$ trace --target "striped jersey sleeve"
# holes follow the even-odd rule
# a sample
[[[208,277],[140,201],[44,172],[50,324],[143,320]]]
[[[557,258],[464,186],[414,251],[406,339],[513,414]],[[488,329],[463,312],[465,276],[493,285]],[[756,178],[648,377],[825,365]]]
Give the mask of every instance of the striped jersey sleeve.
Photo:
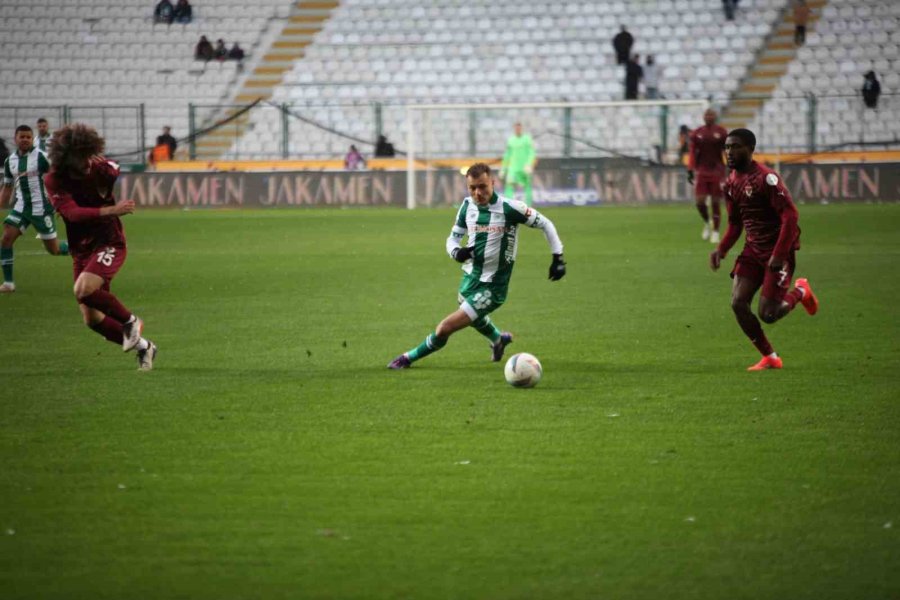
[[[16,154],[12,153],[4,160],[3,177],[3,185],[12,185],[14,182],[14,178],[10,166],[10,159]]]
[[[541,229],[544,233],[552,254],[563,254],[563,245],[555,227],[552,221],[535,209],[528,206],[523,202],[511,200],[507,202],[507,218],[510,222],[524,225],[533,228]]]
[[[462,240],[468,232],[466,221],[466,216],[469,205],[469,200],[467,197],[463,202],[459,210],[450,234],[446,241],[446,252],[452,257],[453,251],[461,246]]]
[[[38,158],[37,162],[38,166],[38,172],[42,175],[48,173],[50,164],[45,151],[41,150],[38,150]]]

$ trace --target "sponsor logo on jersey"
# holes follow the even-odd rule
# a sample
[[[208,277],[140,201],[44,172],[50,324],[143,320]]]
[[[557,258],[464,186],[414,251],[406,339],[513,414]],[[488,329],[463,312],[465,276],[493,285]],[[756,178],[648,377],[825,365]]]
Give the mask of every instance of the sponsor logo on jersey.
[[[492,225],[476,225],[474,229],[476,233],[504,233],[514,230],[514,226]]]

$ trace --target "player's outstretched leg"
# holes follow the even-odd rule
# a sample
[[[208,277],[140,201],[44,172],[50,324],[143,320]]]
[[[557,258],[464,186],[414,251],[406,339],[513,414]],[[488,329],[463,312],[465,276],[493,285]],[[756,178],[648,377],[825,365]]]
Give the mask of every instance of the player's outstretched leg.
[[[391,369],[401,369],[410,367],[412,363],[425,357],[441,349],[446,345],[448,338],[439,336],[434,331],[426,337],[424,341],[414,348],[409,351],[398,356],[387,367]]]
[[[524,182],[525,202],[527,206],[531,207],[533,200],[533,193],[532,182],[533,176],[527,173],[524,178]]]
[[[411,350],[397,357],[387,366],[391,369],[399,369],[408,368],[412,363],[433,353],[444,347],[452,334],[472,324],[472,319],[466,311],[460,308],[443,319],[433,333],[429,334],[423,342]]]

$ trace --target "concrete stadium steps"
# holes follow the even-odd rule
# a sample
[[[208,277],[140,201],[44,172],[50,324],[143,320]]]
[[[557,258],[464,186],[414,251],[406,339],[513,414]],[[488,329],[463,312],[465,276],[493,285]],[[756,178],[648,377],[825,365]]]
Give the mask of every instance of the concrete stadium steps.
[[[781,78],[787,71],[790,64],[796,57],[798,48],[794,43],[794,31],[793,4],[789,3],[779,16],[752,66],[725,108],[722,112],[721,125],[728,130],[745,126],[752,121],[765,102],[771,98]],[[807,37],[814,28],[815,24],[820,18],[827,0],[807,0],[811,12],[807,24]]]
[[[340,0],[300,0],[293,6],[279,34],[264,53],[262,59],[245,80],[233,98],[236,104],[247,104],[260,99],[270,99],[275,88],[281,85],[284,73],[293,68],[294,64],[305,56],[305,51],[330,17],[332,13],[340,4]],[[196,155],[198,160],[209,160],[219,158],[244,132],[249,121],[249,115],[245,114],[231,123],[221,132],[212,132],[196,142]]]

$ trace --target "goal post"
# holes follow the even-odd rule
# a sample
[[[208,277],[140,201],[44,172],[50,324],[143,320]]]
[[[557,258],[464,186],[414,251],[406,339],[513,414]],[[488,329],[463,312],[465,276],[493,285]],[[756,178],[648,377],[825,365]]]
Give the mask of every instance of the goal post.
[[[673,163],[678,161],[677,142],[680,125],[696,128],[702,123],[703,113],[711,104],[706,99],[625,101],[468,104],[415,104],[406,106],[407,209],[431,205],[430,198],[417,198],[417,188],[432,189],[430,185],[419,185],[436,171],[460,168],[473,159],[484,160],[498,168],[514,126],[518,121],[534,141],[539,167],[541,158],[602,158],[607,157]]]

